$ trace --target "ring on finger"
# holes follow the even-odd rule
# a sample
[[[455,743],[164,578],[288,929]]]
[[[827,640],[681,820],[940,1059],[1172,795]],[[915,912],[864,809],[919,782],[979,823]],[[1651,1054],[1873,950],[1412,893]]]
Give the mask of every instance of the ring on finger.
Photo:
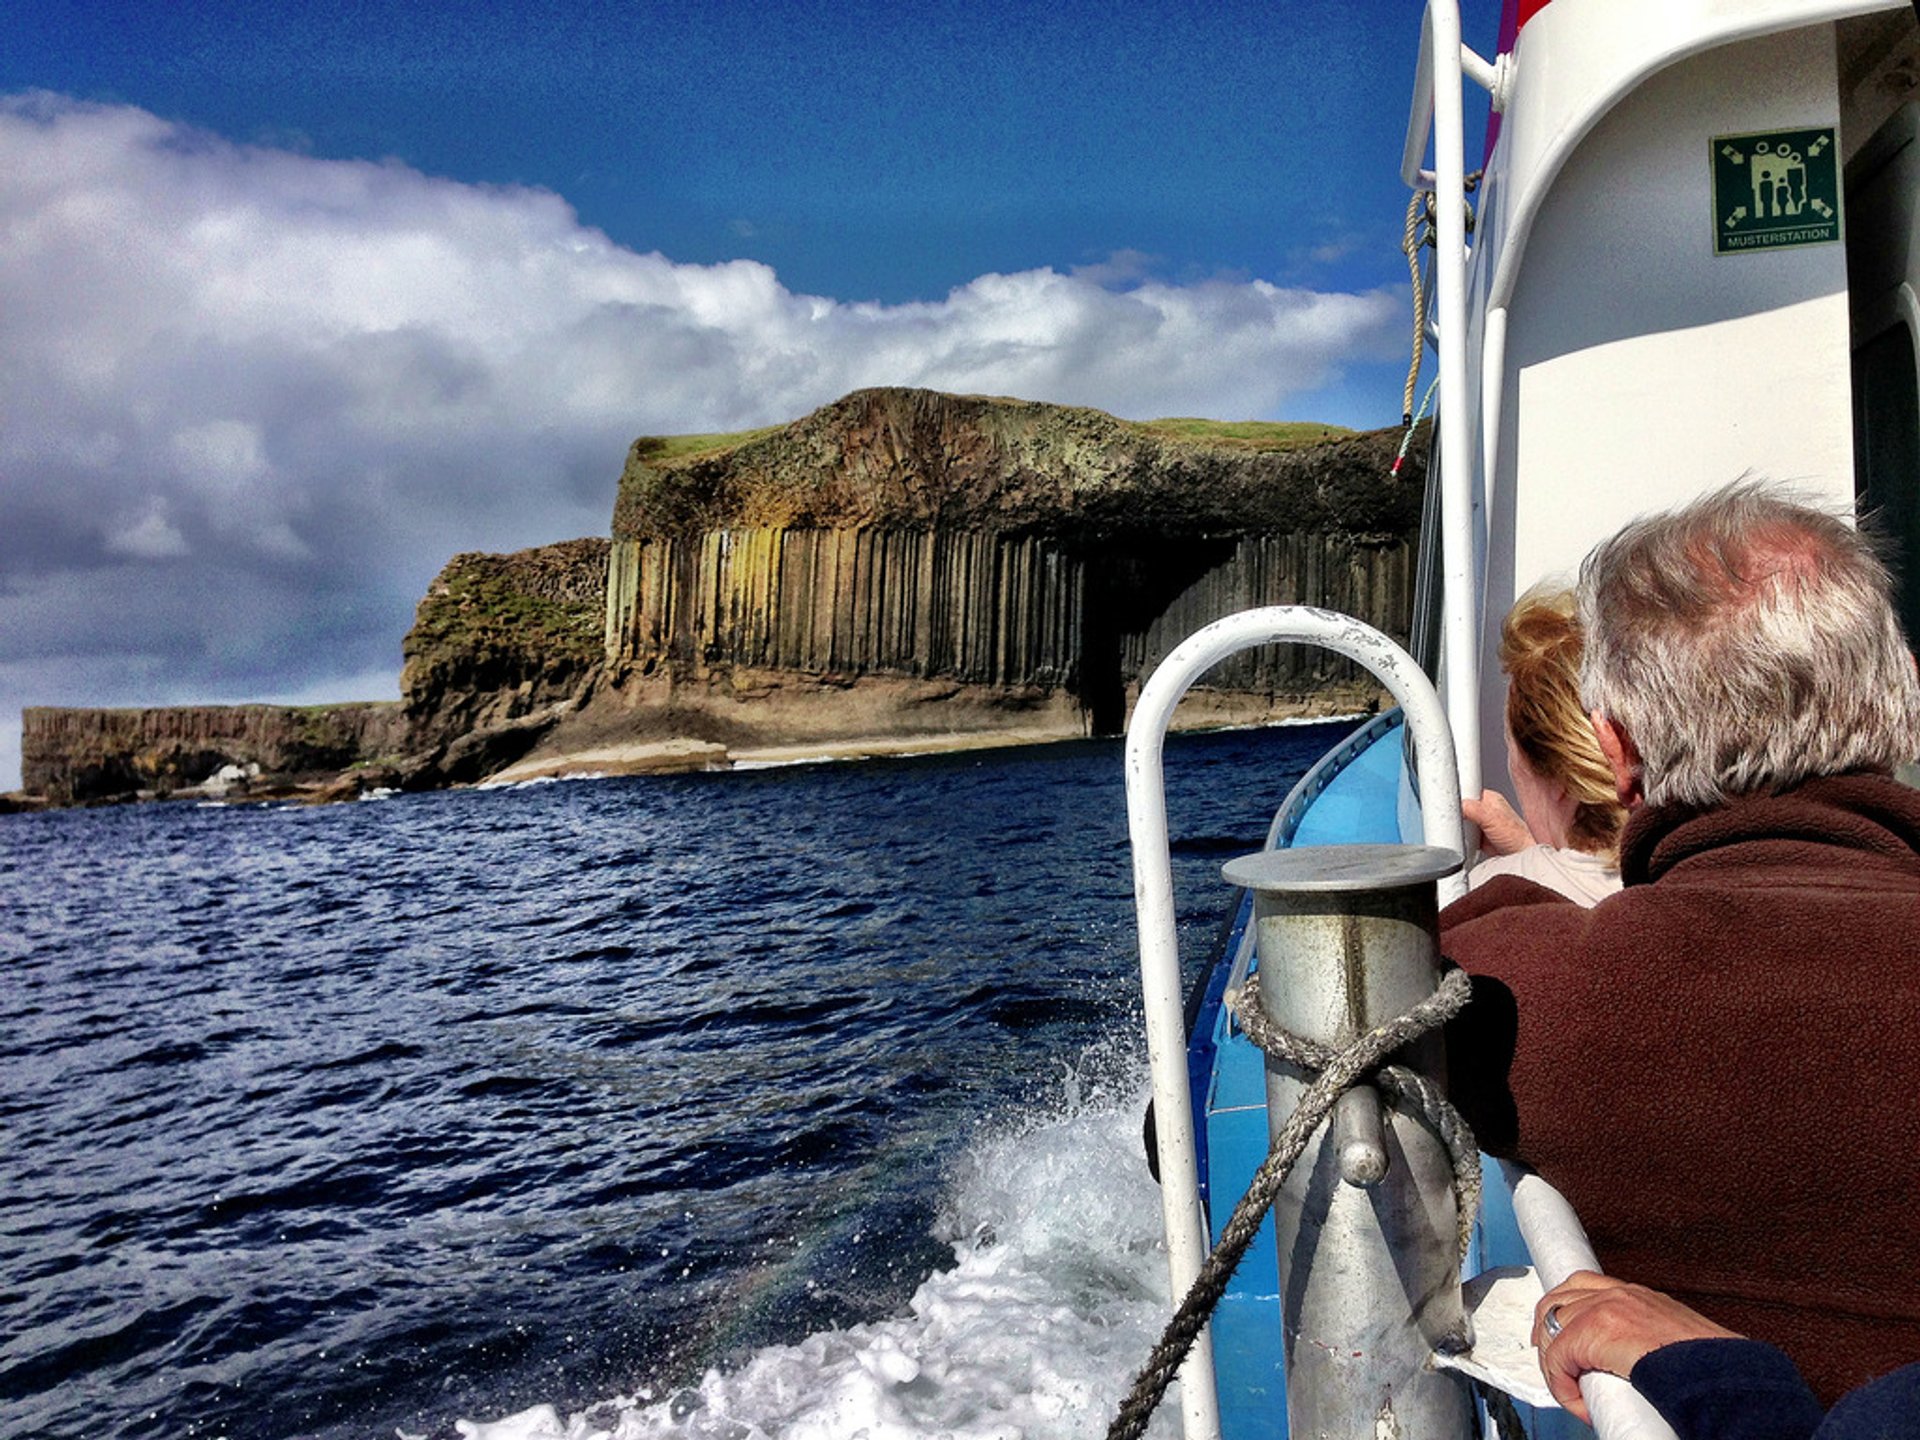
[[[1562,1331],[1564,1327],[1559,1315],[1560,1305],[1556,1304],[1547,1308],[1543,1318],[1543,1329],[1548,1339],[1556,1338]]]

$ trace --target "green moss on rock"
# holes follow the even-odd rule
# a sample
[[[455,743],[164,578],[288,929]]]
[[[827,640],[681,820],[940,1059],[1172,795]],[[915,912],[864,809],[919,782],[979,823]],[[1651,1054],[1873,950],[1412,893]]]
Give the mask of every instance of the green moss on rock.
[[[580,694],[597,677],[603,658],[607,540],[587,538],[505,555],[458,554],[431,584],[403,644],[402,697],[420,741],[433,741],[483,725],[515,718]]]

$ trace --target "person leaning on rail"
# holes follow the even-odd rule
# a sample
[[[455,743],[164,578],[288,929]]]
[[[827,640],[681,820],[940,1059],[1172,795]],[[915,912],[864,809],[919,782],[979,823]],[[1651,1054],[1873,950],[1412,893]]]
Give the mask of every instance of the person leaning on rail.
[[[1630,525],[1587,557],[1575,592],[1585,640],[1581,690],[1630,816],[1620,844],[1621,892],[1587,910],[1524,878],[1498,876],[1442,913],[1442,954],[1473,976],[1473,1000],[1448,1028],[1450,1094],[1487,1151],[1529,1163],[1574,1204],[1606,1272],[1671,1293],[1721,1326],[1780,1346],[1825,1402],[1920,1353],[1920,1220],[1920,828],[1920,795],[1891,779],[1893,766],[1920,753],[1920,682],[1893,610],[1888,572],[1852,525],[1765,486],[1743,483]]]
[[[1626,811],[1617,799],[1612,773],[1579,698],[1579,669],[1582,644],[1570,592],[1535,588],[1516,601],[1503,622],[1499,656],[1508,680],[1505,716],[1508,764],[1519,803],[1518,812],[1502,793],[1490,789],[1463,802],[1464,818],[1480,827],[1485,858],[1469,872],[1468,885],[1474,889],[1502,873],[1531,879],[1584,905],[1591,905],[1620,889],[1617,852]]]
[[[1536,1306],[1533,1339],[1548,1386],[1560,1403],[1581,1421],[1590,1420],[1578,1386],[1579,1376],[1597,1370],[1626,1378],[1684,1440],[1920,1440],[1920,1363],[1911,1363],[1849,1392],[1826,1414],[1788,1357],[1774,1346],[1742,1337],[1662,1293],[1584,1270],[1548,1292]]]

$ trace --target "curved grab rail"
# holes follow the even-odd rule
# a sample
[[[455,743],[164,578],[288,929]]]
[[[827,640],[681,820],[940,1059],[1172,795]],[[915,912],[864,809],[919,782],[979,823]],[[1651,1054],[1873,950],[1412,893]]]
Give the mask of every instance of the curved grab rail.
[[[1425,843],[1466,853],[1454,746],[1445,711],[1428,678],[1405,650],[1375,628],[1337,612],[1298,606],[1279,606],[1245,611],[1214,622],[1187,638],[1166,657],[1143,687],[1128,729],[1125,762],[1146,1028],[1149,1047],[1162,1183],[1162,1200],[1173,1294],[1182,1297],[1193,1284],[1208,1251],[1206,1222],[1201,1208],[1189,1083],[1163,772],[1164,741],[1175,706],[1201,674],[1232,653],[1261,644],[1292,641],[1320,645],[1362,665],[1386,686],[1407,716],[1418,770]],[[1221,1432],[1209,1336],[1203,1333],[1181,1371],[1182,1410],[1187,1440],[1215,1440]],[[1464,879],[1443,882],[1442,901],[1453,898]]]
[[[1532,1171],[1504,1159],[1499,1164],[1509,1186],[1517,1225],[1544,1289],[1550,1289],[1576,1271],[1601,1269],[1578,1217],[1564,1197]],[[1589,1371],[1578,1381],[1597,1436],[1604,1440],[1676,1440],[1675,1432],[1653,1407],[1627,1380],[1599,1371]]]

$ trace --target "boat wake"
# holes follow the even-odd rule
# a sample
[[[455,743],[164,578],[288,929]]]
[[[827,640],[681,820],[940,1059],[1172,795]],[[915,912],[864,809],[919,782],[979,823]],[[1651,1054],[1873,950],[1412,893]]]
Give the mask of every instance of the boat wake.
[[[642,1393],[608,1399],[564,1418],[549,1404],[489,1422],[460,1421],[466,1440],[650,1440],[654,1437],[693,1437],[697,1440],[914,1440],[939,1436],[962,1440],[1070,1440],[1101,1436],[1170,1313],[1157,1191],[1142,1162],[1140,1124],[1144,1094],[1077,1105],[1070,1076],[1070,1114],[976,1140],[955,1170],[935,1231],[952,1249],[954,1265],[927,1278],[897,1316],[809,1335],[798,1343],[762,1348],[736,1367],[710,1370],[695,1384],[672,1394]],[[1178,1431],[1177,1401],[1163,1406],[1150,1434],[1170,1437]]]

